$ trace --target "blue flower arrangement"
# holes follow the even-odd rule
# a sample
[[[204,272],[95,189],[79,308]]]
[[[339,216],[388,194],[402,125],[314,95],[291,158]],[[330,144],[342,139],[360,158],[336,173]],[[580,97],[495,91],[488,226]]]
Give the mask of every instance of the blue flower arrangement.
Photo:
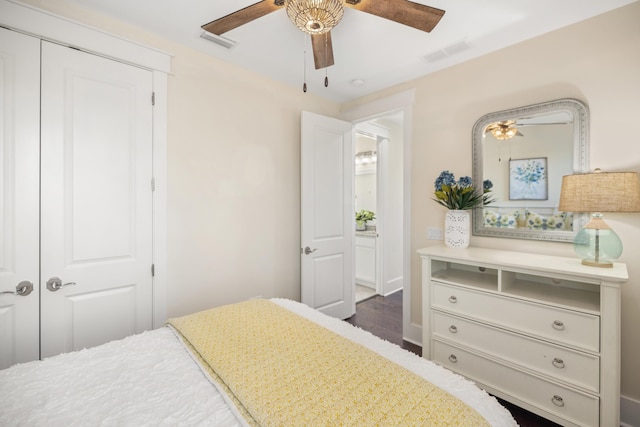
[[[440,173],[434,184],[435,188],[435,196],[434,200],[441,205],[451,210],[469,210],[480,206],[484,206],[494,202],[490,193],[493,186],[491,180],[485,180],[481,191],[476,190],[473,185],[472,179],[468,176],[464,176],[456,181],[454,174],[447,170]]]

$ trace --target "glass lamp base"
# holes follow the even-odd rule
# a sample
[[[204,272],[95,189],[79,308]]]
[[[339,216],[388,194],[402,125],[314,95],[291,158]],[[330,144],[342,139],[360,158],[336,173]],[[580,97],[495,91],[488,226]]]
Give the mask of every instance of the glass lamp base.
[[[622,242],[618,236],[604,221],[601,214],[593,214],[592,220],[583,228],[578,232],[574,240],[574,248],[576,253],[582,260],[582,264],[590,266],[609,268],[613,267],[613,260],[617,259],[622,253]]]
[[[583,259],[582,262],[583,265],[591,266],[595,267],[612,268],[613,266],[613,262],[607,261],[609,262],[597,262],[593,260]]]

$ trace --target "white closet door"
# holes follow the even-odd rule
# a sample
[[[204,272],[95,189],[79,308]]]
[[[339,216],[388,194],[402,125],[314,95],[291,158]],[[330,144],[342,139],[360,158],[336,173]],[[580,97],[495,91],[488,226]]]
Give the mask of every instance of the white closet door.
[[[35,38],[0,28],[0,370],[16,363],[39,358],[39,298],[38,294],[39,250],[38,244],[39,234],[39,163],[40,41]],[[22,296],[13,293],[21,282],[31,282],[35,288],[30,294]]]
[[[152,72],[47,42],[42,43],[41,231],[41,357],[96,345],[152,328],[152,133]],[[57,291],[49,290],[46,283],[57,276],[63,286]]]

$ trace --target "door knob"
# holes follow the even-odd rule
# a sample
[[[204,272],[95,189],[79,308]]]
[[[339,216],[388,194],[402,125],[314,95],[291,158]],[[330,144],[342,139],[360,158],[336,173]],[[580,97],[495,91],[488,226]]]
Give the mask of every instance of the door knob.
[[[316,251],[317,249],[318,248],[311,250],[313,249],[309,249],[311,248],[307,246],[307,247],[304,248],[304,252],[307,256],[308,255]]]
[[[52,277],[46,282],[47,288],[48,290],[53,292],[57,291],[63,287],[65,286],[76,285],[76,283],[74,282],[70,282],[63,284],[62,283],[61,279],[57,277]]]
[[[21,281],[16,287],[16,291],[4,291],[0,292],[0,294],[12,294],[22,296],[26,296],[30,294],[33,290],[33,285],[31,282],[27,281]]]

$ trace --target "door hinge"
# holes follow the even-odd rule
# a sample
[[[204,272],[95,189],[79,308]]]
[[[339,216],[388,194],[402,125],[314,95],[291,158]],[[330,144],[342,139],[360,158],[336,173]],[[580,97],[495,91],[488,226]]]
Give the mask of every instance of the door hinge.
[[[152,92],[151,101],[153,107],[155,104],[155,92]]]
[[[155,178],[152,178],[151,181],[151,191],[155,191]]]
[[[153,278],[155,275],[155,266],[153,263],[151,266],[151,274]]]

